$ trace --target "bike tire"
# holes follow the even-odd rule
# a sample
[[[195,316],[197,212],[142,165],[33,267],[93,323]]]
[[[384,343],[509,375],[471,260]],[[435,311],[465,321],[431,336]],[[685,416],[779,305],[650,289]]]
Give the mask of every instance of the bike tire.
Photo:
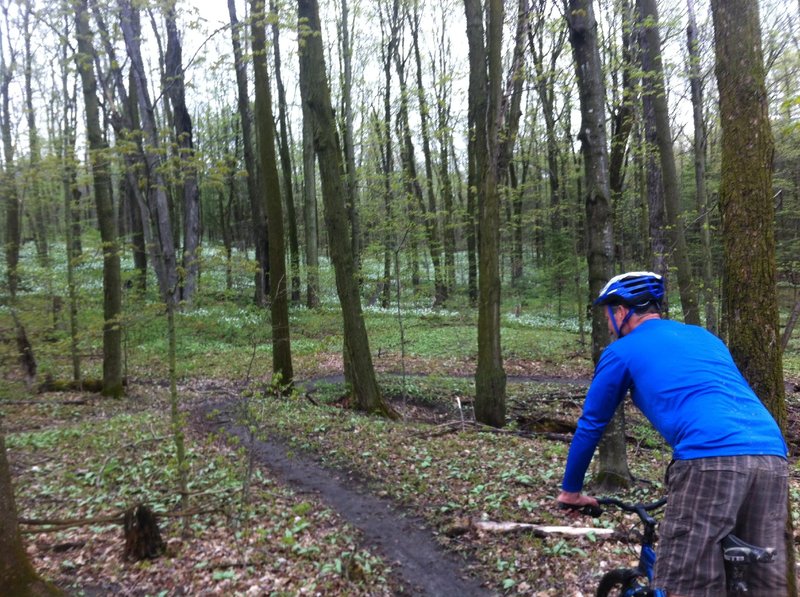
[[[640,570],[628,568],[621,568],[612,570],[603,575],[596,591],[596,597],[604,597],[623,596],[625,591],[635,587],[636,579],[643,577]]]

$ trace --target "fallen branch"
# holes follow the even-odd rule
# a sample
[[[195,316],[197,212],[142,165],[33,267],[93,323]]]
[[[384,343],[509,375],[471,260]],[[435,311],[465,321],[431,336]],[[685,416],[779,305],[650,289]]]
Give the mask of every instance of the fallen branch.
[[[1,400],[0,404],[5,405],[78,405],[84,405],[89,403],[89,400]]]
[[[537,437],[557,441],[569,443],[572,439],[572,435],[550,432],[522,431],[518,430],[500,429],[473,421],[449,421],[436,426],[433,431],[422,434],[425,438],[437,437],[451,433],[462,431],[470,430],[478,432],[502,435],[511,435],[528,438]]]
[[[99,379],[86,379],[78,381],[72,380],[57,380],[50,378],[42,382],[37,389],[38,393],[59,392],[75,391],[82,392],[101,392],[103,388],[103,381]],[[123,380],[123,384],[127,386],[127,380]]]
[[[28,534],[56,532],[70,528],[92,525],[103,524],[122,524],[123,522],[125,511],[119,511],[118,513],[99,517],[79,519],[39,519],[21,518],[18,520],[19,524],[34,527],[44,526],[49,528],[41,529],[27,529],[21,532]],[[155,513],[156,518],[177,518],[207,514],[218,512],[223,509],[220,505],[211,508],[203,509],[196,508],[183,511],[162,513]]]
[[[592,535],[597,536],[609,536],[615,533],[613,529],[585,527],[555,526],[549,525],[537,525],[528,523],[510,522],[476,521],[471,521],[471,525],[477,532],[504,534],[524,531],[533,533],[536,536],[543,537],[551,535],[562,535],[579,537]]]

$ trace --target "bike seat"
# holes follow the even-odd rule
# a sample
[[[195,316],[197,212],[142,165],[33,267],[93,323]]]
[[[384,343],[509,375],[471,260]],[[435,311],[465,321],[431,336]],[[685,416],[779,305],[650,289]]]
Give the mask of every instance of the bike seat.
[[[722,540],[723,556],[725,561],[737,564],[744,563],[771,562],[775,555],[775,548],[764,548],[749,544],[734,535],[730,534]]]

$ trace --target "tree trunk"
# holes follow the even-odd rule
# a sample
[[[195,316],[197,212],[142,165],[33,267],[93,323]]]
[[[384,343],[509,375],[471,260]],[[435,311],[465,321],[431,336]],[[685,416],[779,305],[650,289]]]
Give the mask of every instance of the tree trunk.
[[[31,42],[30,19],[34,2],[26,2],[23,9],[24,77],[24,89],[25,111],[28,128],[29,156],[26,185],[28,189],[27,194],[30,202],[34,225],[32,230],[36,247],[38,260],[44,268],[49,269],[49,259],[45,197],[41,190],[40,153],[40,147],[38,131],[36,125],[36,114],[33,100],[32,79],[33,72]]]
[[[689,57],[688,69],[693,111],[695,180],[696,202],[701,219],[703,297],[705,302],[705,323],[708,330],[716,334],[718,329],[714,287],[713,258],[711,244],[711,233],[709,217],[709,203],[705,185],[706,171],[706,129],[703,113],[703,84],[700,69],[701,61],[697,27],[693,0],[687,0],[688,12],[687,42]]]
[[[287,123],[287,106],[285,90],[281,74],[281,58],[279,42],[279,30],[276,5],[275,0],[270,0],[271,6],[270,11],[275,14],[272,23],[275,74],[278,97],[279,146],[281,170],[284,182],[285,201],[287,216],[291,277],[291,299],[293,304],[299,304],[301,291],[299,249],[296,213],[294,199],[288,128]]]
[[[251,0],[252,21],[251,25],[255,96],[255,114],[260,168],[266,200],[268,233],[270,242],[269,252],[270,282],[270,303],[272,332],[273,376],[277,376],[281,384],[292,384],[293,374],[290,339],[286,269],[283,222],[283,213],[275,150],[271,90],[267,67],[265,29],[265,8],[263,0]]]
[[[147,177],[146,183],[147,193],[147,205],[142,207],[148,211],[154,231],[153,238],[154,252],[158,257],[158,265],[156,269],[162,301],[176,301],[178,296],[178,277],[174,238],[168,198],[166,192],[167,187],[161,173],[161,155],[158,129],[147,83],[140,47],[141,29],[138,10],[132,6],[130,0],[119,0],[120,10],[120,26],[123,34],[128,55],[131,61],[131,72],[134,83],[130,93],[136,97],[143,133],[141,143]]]
[[[6,226],[5,244],[6,272],[9,294],[12,300],[16,297],[19,280],[18,266],[21,241],[21,228],[20,205],[15,183],[14,158],[14,144],[12,139],[9,89],[12,78],[11,66],[6,64],[3,48],[2,32],[0,30],[0,99],[2,103],[2,120],[0,120],[3,146],[4,166],[2,173],[3,183],[0,187],[0,197],[6,205]]]
[[[352,103],[352,88],[353,78],[352,69],[353,47],[353,38],[350,32],[348,0],[341,0],[341,21],[339,30],[342,67],[341,109],[343,122],[342,133],[346,179],[346,183],[350,199],[347,205],[347,213],[350,224],[352,251],[353,249],[356,271],[360,272],[362,245],[360,219],[358,206],[359,202],[358,183],[356,168],[354,141],[354,117]]]
[[[441,263],[442,247],[438,212],[434,190],[433,165],[431,150],[429,125],[430,117],[423,80],[422,67],[419,39],[419,31],[420,25],[419,0],[415,0],[413,7],[413,14],[408,15],[411,28],[412,40],[416,69],[417,94],[419,104],[422,144],[425,167],[425,188],[427,200],[427,210],[423,212],[431,257],[434,270],[435,289],[434,304],[439,305],[444,303],[448,297],[447,276]],[[406,143],[410,151],[410,137]],[[411,132],[407,126],[406,131]]]
[[[200,194],[197,179],[197,170],[193,138],[192,120],[185,102],[185,88],[182,61],[182,49],[176,24],[175,5],[176,0],[170,0],[165,9],[165,15],[167,34],[167,50],[165,59],[166,79],[165,95],[170,99],[173,109],[174,126],[179,154],[180,176],[183,188],[183,243],[181,293],[181,300],[190,306],[197,288],[200,266]]]
[[[669,281],[669,242],[667,236],[668,227],[667,222],[662,171],[658,158],[657,139],[653,93],[648,89],[652,87],[652,81],[649,77],[644,79],[643,87],[646,91],[642,94],[642,123],[645,141],[643,165],[644,165],[643,191],[646,198],[647,230],[650,241],[649,246],[651,269]],[[649,61],[649,54],[642,50],[642,63],[645,70]],[[664,312],[668,313],[669,304],[667,294],[663,303]],[[641,42],[642,47],[646,47],[647,41],[643,38]]]
[[[436,208],[432,185],[429,190],[429,202],[427,208],[424,201],[423,192],[417,174],[415,152],[411,134],[409,119],[408,98],[409,94],[406,81],[405,58],[401,57],[398,48],[400,44],[395,44],[394,49],[395,64],[400,86],[398,120],[398,134],[401,146],[400,152],[405,176],[405,181],[409,195],[413,197],[424,226],[431,261],[434,273],[434,306],[441,306],[447,297],[441,262],[441,242],[439,238],[436,217]],[[425,159],[430,163],[430,155]],[[427,113],[425,120],[427,124]]]
[[[774,229],[774,206],[772,198],[772,167],[774,148],[768,113],[768,105],[761,42],[758,3],[712,0],[711,4],[715,33],[716,75],[720,99],[721,143],[721,177],[719,195],[722,224],[723,258],[723,312],[727,318],[728,344],[734,359],[745,378],[785,432],[787,428],[787,418],[779,328]],[[797,596],[791,509],[791,499],[786,533],[788,595]]]
[[[649,53],[648,68],[644,70],[643,78],[653,85],[644,87],[652,98],[656,128],[656,135],[663,181],[666,213],[669,221],[670,236],[674,250],[671,256],[676,268],[682,309],[685,323],[700,325],[700,320],[696,294],[692,278],[691,269],[684,231],[684,221],[680,203],[680,187],[675,163],[663,66],[661,58],[661,45],[659,36],[656,0],[637,0],[638,7],[647,44],[643,52]]]
[[[567,20],[576,68],[582,118],[580,139],[585,171],[587,231],[587,255],[590,301],[597,296],[612,272],[613,238],[610,214],[610,192],[605,124],[605,92],[597,39],[597,28],[591,0],[570,0],[567,12]],[[607,429],[601,442],[599,455],[600,469],[598,477],[603,478],[606,487],[625,485],[631,478],[625,454],[624,422],[618,412]],[[608,332],[602,307],[592,307],[592,354],[595,364],[608,341]]]
[[[502,75],[502,25],[504,13],[502,0],[490,0],[488,7],[488,28],[484,43],[482,11],[478,0],[465,0],[470,69],[470,112],[474,115],[476,169],[479,198],[479,235],[478,354],[476,372],[475,414],[477,421],[497,427],[505,426],[506,375],[503,368],[500,338],[500,273],[499,269],[500,203],[499,183],[502,147],[499,138],[502,120],[501,91]]]
[[[228,0],[228,4],[238,93],[237,102],[242,129],[243,152],[247,177],[247,190],[251,211],[256,259],[258,267],[255,278],[255,303],[265,306],[269,287],[269,247],[267,226],[263,196],[258,191],[260,186],[256,162],[253,152],[254,144],[252,136],[252,117],[250,109],[247,72],[240,41],[240,28],[235,9],[235,0]]]
[[[30,563],[19,529],[12,480],[6,451],[4,434],[0,431],[0,584],[3,588],[4,594],[19,597],[36,597],[63,594],[57,588],[41,580]]]
[[[108,97],[117,96],[117,102],[107,104],[110,108],[110,119],[119,143],[124,142],[136,148],[123,152],[125,181],[123,186],[129,206],[131,224],[134,264],[137,274],[135,283],[138,291],[142,294],[146,291],[147,271],[147,247],[152,251],[152,261],[158,280],[166,279],[165,266],[155,239],[158,235],[157,224],[151,216],[147,198],[143,194],[139,184],[139,176],[145,168],[145,156],[141,141],[141,131],[134,71],[129,71],[129,91],[125,88],[123,72],[116,57],[116,50],[108,32],[103,13],[97,3],[93,3],[92,7],[100,36],[108,58],[109,68],[109,76],[99,77],[105,85],[104,93]],[[76,185],[75,189],[76,203],[80,195]]]
[[[446,38],[446,27],[443,25],[441,38],[438,49],[439,72],[437,77],[436,62],[433,63],[434,80],[436,81],[437,128],[435,135],[439,144],[439,176],[443,206],[442,222],[443,226],[443,243],[445,267],[445,283],[448,295],[454,291],[456,282],[455,252],[456,248],[456,233],[453,186],[450,175],[449,160],[450,146],[452,142],[452,134],[450,130],[450,100],[452,85],[447,75],[449,71],[447,60],[449,49],[445,42]]]
[[[319,306],[319,266],[318,225],[316,187],[316,161],[313,142],[313,131],[311,127],[311,117],[307,104],[303,103],[303,201],[307,288],[307,297],[306,304],[308,308],[313,309]]]
[[[390,303],[392,251],[395,247],[396,241],[396,233],[394,229],[393,198],[392,178],[393,174],[393,155],[391,129],[392,110],[391,95],[391,65],[398,39],[399,18],[398,16],[399,4],[398,0],[393,0],[390,15],[384,16],[381,3],[380,16],[381,20],[382,48],[382,62],[384,77],[384,86],[383,101],[384,111],[382,124],[375,120],[378,130],[378,137],[381,141],[382,153],[382,170],[384,186],[384,202],[385,214],[383,258],[383,277],[381,283],[381,307],[385,309],[389,307]]]
[[[547,164],[547,174],[549,183],[550,215],[549,221],[551,230],[549,238],[551,247],[548,254],[555,263],[563,257],[558,253],[561,248],[559,240],[567,223],[565,208],[562,204],[563,193],[559,176],[559,145],[556,126],[557,119],[555,85],[560,73],[559,58],[564,47],[566,36],[566,28],[554,32],[550,31],[551,23],[546,12],[547,0],[537,0],[536,17],[532,27],[527,28],[529,44],[533,57],[535,73],[535,88],[539,98],[545,123]],[[555,36],[549,49],[544,47],[544,40],[548,34]],[[564,280],[557,280],[558,286],[563,285]]]
[[[468,255],[468,279],[470,303],[477,305],[479,300],[478,277],[478,247],[479,241],[477,224],[482,216],[482,200],[479,196],[479,188],[483,179],[487,160],[487,142],[486,119],[488,85],[486,71],[487,58],[484,42],[483,9],[482,4],[479,0],[464,0],[467,29],[467,38],[469,50],[468,115],[468,164],[467,187],[467,212],[465,216],[465,233]]]
[[[622,35],[621,96],[611,119],[611,146],[609,160],[609,179],[612,213],[627,209],[622,206],[625,177],[626,159],[628,143],[635,119],[634,108],[636,97],[638,80],[633,74],[633,36],[631,32],[632,10],[629,0],[625,0],[620,7],[622,23]],[[621,243],[620,236],[615,233],[616,241]],[[619,223],[620,233],[623,225]]]
[[[361,305],[346,212],[346,189],[341,174],[341,155],[337,146],[335,124],[326,73],[317,0],[298,0],[298,20],[300,64],[300,84],[302,100],[311,115],[315,150],[318,156],[326,223],[338,294],[343,317],[346,360],[349,364],[356,404],[359,409],[394,418],[398,416],[381,396],[375,375]]]
[[[69,91],[69,72],[68,51],[70,24],[69,16],[65,12],[63,35],[61,42],[61,82],[63,103],[61,139],[62,173],[62,185],[64,200],[65,228],[67,265],[67,283],[70,338],[70,351],[73,381],[81,382],[81,366],[79,348],[78,301],[74,271],[75,261],[81,254],[76,250],[75,233],[72,223],[80,196],[77,179],[77,169],[75,152],[77,117],[76,89]]]
[[[11,67],[5,63],[2,34],[0,30],[0,90],[2,105],[2,115],[0,123],[4,162],[2,173],[2,185],[0,185],[0,199],[7,201],[6,214],[6,246],[5,246],[10,309],[13,320],[18,357],[25,376],[26,385],[30,388],[35,381],[37,366],[25,328],[18,316],[16,310],[19,275],[17,270],[21,240],[20,204],[15,182],[14,149],[11,127],[9,86],[12,78]],[[5,12],[6,26],[9,17]]]
[[[78,44],[76,62],[82,83],[86,115],[86,131],[90,155],[97,217],[103,248],[103,288],[104,292],[103,357],[103,395],[117,397],[123,395],[121,325],[121,269],[116,226],[117,222],[111,194],[110,168],[107,143],[104,139],[99,116],[99,105],[97,97],[97,85],[91,57],[94,53],[92,35],[89,25],[89,14],[86,0],[76,0],[76,33]]]

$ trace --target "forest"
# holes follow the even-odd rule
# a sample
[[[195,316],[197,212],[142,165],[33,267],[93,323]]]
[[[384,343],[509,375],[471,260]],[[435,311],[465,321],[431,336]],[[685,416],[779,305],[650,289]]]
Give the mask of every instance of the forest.
[[[626,271],[654,271],[666,280],[665,317],[706,328],[726,342],[741,372],[780,425],[790,449],[790,518],[785,539],[792,552],[800,538],[800,333],[800,3],[783,0],[227,0],[0,0],[0,246],[4,267],[0,286],[0,595],[592,595],[603,572],[637,559],[636,520],[619,512],[573,518],[556,506],[566,454],[596,362],[610,339],[603,310],[591,302],[611,276]],[[594,459],[588,483],[594,493],[652,502],[663,496],[671,449],[629,401],[614,419]],[[785,571],[797,596],[795,559]]]

